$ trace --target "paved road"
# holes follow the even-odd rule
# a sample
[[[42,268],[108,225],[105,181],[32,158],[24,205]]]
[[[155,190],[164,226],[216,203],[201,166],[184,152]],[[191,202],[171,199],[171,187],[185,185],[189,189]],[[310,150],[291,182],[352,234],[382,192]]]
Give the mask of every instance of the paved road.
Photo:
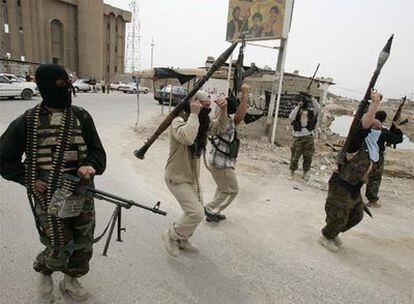
[[[136,116],[136,99],[133,95],[115,94],[110,95],[86,93],[75,99],[74,104],[83,106],[92,114],[108,154],[108,169],[104,176],[97,178],[97,187],[145,203],[161,199],[166,203],[163,208],[169,212],[168,217],[157,216],[142,210],[128,210],[123,219],[126,230],[123,243],[112,242],[108,257],[101,256],[103,241],[96,245],[90,273],[82,280],[94,296],[85,303],[226,303],[409,303],[407,295],[399,296],[394,287],[372,279],[376,275],[357,272],[353,281],[354,268],[353,258],[345,256],[345,263],[338,263],[339,258],[320,249],[314,239],[308,240],[301,237],[302,244],[296,247],[284,241],[290,238],[288,230],[280,230],[281,241],[275,241],[274,248],[264,245],[270,236],[252,211],[245,209],[243,221],[234,218],[233,224],[213,229],[203,222],[194,239],[202,251],[198,255],[184,254],[177,259],[167,256],[160,244],[159,235],[179,212],[176,205],[168,194],[164,185],[159,186],[147,180],[149,164],[140,165],[131,153],[137,144],[134,138],[133,128]],[[36,274],[31,269],[33,259],[41,248],[23,187],[0,179],[1,200],[0,205],[0,274],[0,303],[73,303],[56,290],[52,299],[39,299],[36,294],[35,284]],[[38,99],[31,101],[0,101],[0,133],[18,115],[37,103]],[[141,99],[140,125],[144,123],[161,108],[149,95]],[[102,202],[96,202],[98,223],[97,232],[101,230],[114,207]],[[246,234],[245,225],[257,227],[257,235]],[[157,166],[152,170],[159,170],[159,180],[162,184],[163,167]],[[55,281],[61,278],[61,274],[54,274]],[[314,251],[321,252],[320,256],[312,256]],[[322,202],[323,194],[318,194]],[[278,219],[274,218],[276,228]],[[347,273],[342,278],[341,272]],[[165,161],[166,151],[163,155]]]

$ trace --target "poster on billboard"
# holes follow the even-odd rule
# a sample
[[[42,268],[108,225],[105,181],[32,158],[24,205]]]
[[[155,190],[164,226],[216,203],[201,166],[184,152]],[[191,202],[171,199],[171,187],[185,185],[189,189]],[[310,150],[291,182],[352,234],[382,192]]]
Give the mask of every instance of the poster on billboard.
[[[240,33],[247,33],[247,41],[276,39],[287,38],[288,27],[290,26],[290,19],[291,13],[290,4],[291,0],[229,0],[229,9],[228,14],[226,40],[229,42],[239,38]]]

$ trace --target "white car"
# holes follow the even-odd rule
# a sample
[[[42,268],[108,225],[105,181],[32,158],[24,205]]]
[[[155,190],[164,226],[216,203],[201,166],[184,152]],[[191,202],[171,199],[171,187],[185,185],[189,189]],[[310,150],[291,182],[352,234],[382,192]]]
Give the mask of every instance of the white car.
[[[0,97],[4,97],[11,98],[20,97],[25,100],[30,100],[35,95],[39,94],[36,84],[31,82],[25,82],[18,80],[17,82],[15,79],[11,80],[9,78],[11,74],[0,74]],[[13,76],[17,78],[16,76],[12,75]]]
[[[92,89],[91,85],[87,83],[89,81],[85,79],[78,79],[72,84],[76,92],[81,92],[79,91],[86,92],[91,91]]]
[[[119,85],[118,90],[123,92],[126,93],[131,93],[136,94],[137,92],[137,84],[135,83],[130,83],[128,84],[123,84]],[[148,94],[149,90],[149,88],[141,86],[138,87],[139,93],[141,93]]]
[[[28,82],[20,76],[17,76],[13,74],[1,73],[0,74],[1,75],[5,77],[13,83],[26,83],[26,85],[30,87],[33,92],[33,96],[40,94],[37,88],[37,87],[36,83],[32,82]]]
[[[110,83],[110,90],[118,90],[120,86],[124,86],[127,84],[117,81],[119,82]]]

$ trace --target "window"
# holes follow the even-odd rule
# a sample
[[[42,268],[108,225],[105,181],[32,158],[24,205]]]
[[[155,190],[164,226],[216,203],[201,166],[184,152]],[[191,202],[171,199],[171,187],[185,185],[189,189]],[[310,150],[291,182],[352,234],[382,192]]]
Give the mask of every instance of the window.
[[[115,30],[117,33],[118,31],[118,25],[116,23]]]
[[[9,25],[5,23],[4,26],[4,31],[5,33],[9,33]]]
[[[110,47],[109,43],[108,45],[107,43],[107,51],[109,51]]]
[[[107,26],[108,31],[110,28],[110,23],[108,21]]]
[[[2,76],[0,76],[0,83],[10,83],[10,82],[6,77]]]
[[[114,71],[117,72],[117,66],[115,66]]]
[[[53,19],[51,23],[51,40],[52,60],[54,64],[64,64],[63,60],[64,58],[63,54],[64,48],[64,36],[63,25],[61,21],[57,19]]]
[[[21,61],[25,61],[25,56],[23,54],[21,57]]]
[[[21,0],[17,0],[17,4],[20,8],[21,6]]]
[[[19,31],[22,35],[23,32],[23,29],[20,25],[19,30]]]

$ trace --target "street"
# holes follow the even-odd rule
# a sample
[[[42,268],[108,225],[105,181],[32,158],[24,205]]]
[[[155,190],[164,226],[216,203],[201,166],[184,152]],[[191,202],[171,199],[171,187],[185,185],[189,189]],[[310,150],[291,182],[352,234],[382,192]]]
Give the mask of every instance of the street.
[[[182,213],[164,182],[164,167],[168,154],[168,140],[157,142],[148,152],[145,161],[135,159],[132,152],[141,145],[134,130],[137,105],[136,95],[116,93],[106,94],[80,93],[72,102],[87,109],[94,119],[97,129],[107,153],[107,172],[95,178],[96,188],[151,206],[161,200],[161,209],[168,212],[166,218],[138,208],[123,211],[123,242],[116,242],[114,234],[107,257],[101,255],[105,238],[95,245],[90,273],[79,281],[90,290],[92,297],[84,303],[207,303],[221,304],[234,303],[252,304],[266,303],[413,303],[413,287],[412,230],[387,214],[378,216],[375,222],[369,219],[345,239],[346,245],[343,251],[333,255],[317,243],[324,220],[323,206],[326,192],[304,187],[302,191],[292,190],[291,183],[280,177],[275,180],[249,180],[255,171],[241,165],[241,196],[229,211],[230,218],[219,226],[202,222],[193,239],[201,252],[197,254],[183,253],[176,259],[166,253],[160,242],[160,234]],[[56,285],[62,274],[54,273],[55,290],[52,299],[39,299],[36,292],[36,274],[32,269],[33,260],[42,247],[40,243],[24,188],[17,184],[0,179],[0,244],[0,303],[73,303],[67,296],[63,296]],[[40,97],[30,101],[16,100],[0,100],[0,132],[3,133],[9,123],[27,109],[40,102]],[[140,109],[139,126],[143,126],[160,112],[161,106],[149,95],[140,95]],[[97,223],[95,235],[100,234],[114,209],[114,205],[96,200]],[[204,187],[205,200],[210,197],[215,185],[207,173],[203,172],[202,178],[209,182]],[[411,208],[403,220],[405,224],[413,218]],[[387,228],[380,227],[382,222],[394,227],[387,236]],[[391,241],[381,243],[381,237]]]

